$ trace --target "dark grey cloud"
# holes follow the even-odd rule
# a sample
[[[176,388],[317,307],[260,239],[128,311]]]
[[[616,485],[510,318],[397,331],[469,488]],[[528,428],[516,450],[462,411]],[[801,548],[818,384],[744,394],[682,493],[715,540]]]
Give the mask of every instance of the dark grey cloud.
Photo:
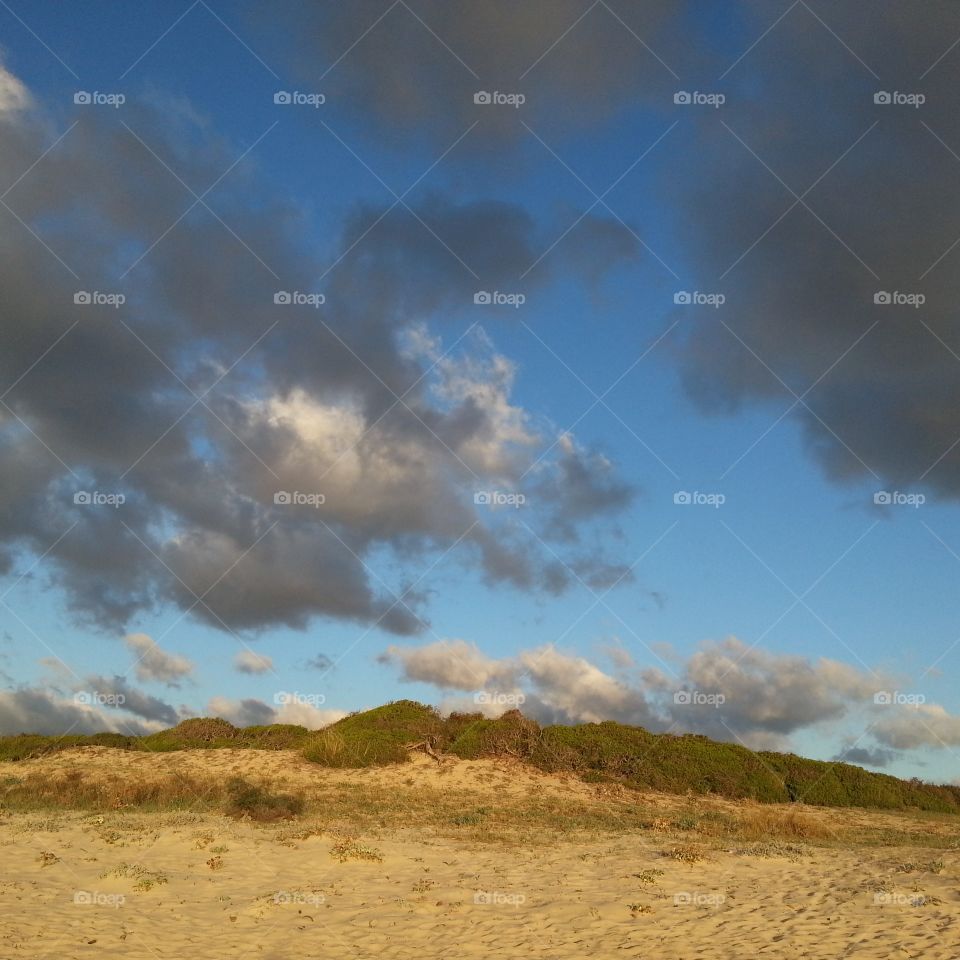
[[[20,688],[12,691],[0,691],[0,734],[11,735],[22,733],[34,733],[50,735],[83,734],[102,732],[117,732],[132,735],[140,735],[152,732],[158,728],[158,724],[141,721],[115,709],[82,704],[58,697],[48,690],[36,688]]]
[[[224,718],[238,727],[276,723],[286,723],[304,726],[310,729],[319,729],[342,718],[347,714],[344,710],[321,708],[305,702],[288,702],[278,708],[256,698],[248,698],[233,700],[223,697],[213,697],[206,707],[206,714]]]
[[[10,94],[0,106],[0,183],[15,184],[5,202],[42,237],[42,244],[10,214],[0,237],[0,339],[0,445],[5,467],[0,482],[0,548],[7,559],[21,549],[46,554],[45,569],[78,619],[114,632],[137,614],[169,602],[216,627],[232,630],[306,626],[314,616],[334,617],[408,636],[425,628],[427,588],[406,581],[391,589],[370,576],[365,560],[384,546],[405,562],[462,541],[487,578],[526,590],[561,589],[536,538],[548,535],[546,514],[529,514],[538,536],[507,531],[472,499],[475,489],[520,486],[527,471],[553,442],[552,428],[511,399],[515,370],[478,328],[452,353],[421,324],[455,314],[497,323],[472,303],[478,287],[496,289],[545,246],[545,236],[518,204],[420,196],[414,211],[364,206],[352,212],[326,251],[306,242],[299,213],[274,200],[252,163],[240,163],[216,190],[216,217],[199,205],[177,222],[203,188],[216,180],[242,151],[145,103],[112,118],[88,111],[53,150],[17,182],[52,139],[43,108],[18,109]],[[575,474],[569,455],[547,454],[535,476],[548,484],[551,472],[570,484],[566,535],[627,503],[610,465],[591,453]],[[323,310],[273,303],[278,290],[325,293]],[[122,293],[124,305],[74,304],[77,291]],[[540,270],[528,293],[550,280]],[[315,499],[279,501],[282,493]]]
[[[950,187],[960,170],[960,123],[954,105],[960,58],[949,46],[960,31],[960,9],[951,2],[916,4],[893,0],[872,6],[867,17],[860,2],[799,3],[723,80],[728,104],[681,132],[667,185],[690,257],[690,270],[698,289],[722,291],[728,300],[722,310],[687,311],[682,364],[687,388],[705,411],[716,414],[764,404],[772,421],[802,397],[788,416],[799,423],[810,450],[829,477],[839,481],[867,480],[876,489],[925,487],[953,500],[960,492],[960,386],[957,270],[960,201]],[[783,4],[760,0],[744,5],[757,38],[783,13]],[[876,293],[923,294],[922,307],[874,304]],[[874,103],[875,93],[925,96],[923,106]]]
[[[579,522],[605,513],[614,514],[630,504],[636,493],[635,488],[618,477],[612,463],[602,454],[580,450],[571,437],[564,435],[558,439],[557,447],[558,455],[556,468],[537,488],[537,496],[554,505],[554,512],[550,535],[559,539],[576,539]]]
[[[831,759],[847,763],[878,768],[885,768],[898,758],[898,752],[880,747],[875,748],[852,746],[843,750]]]
[[[99,675],[92,675],[86,678],[86,690],[98,696],[96,702],[116,703],[117,708],[148,721],[153,721],[165,727],[175,726],[180,718],[175,708],[157,697],[147,694],[133,686],[122,676],[107,677]],[[112,701],[100,698],[116,698]]]
[[[479,4],[463,0],[416,0],[396,5],[387,0],[362,0],[349,4],[321,0],[309,4],[286,2],[271,7],[270,16],[259,15],[263,31],[280,28],[296,41],[294,62],[302,82],[327,93],[329,103],[348,103],[399,139],[415,124],[418,137],[432,129],[438,136],[451,141],[478,120],[480,125],[471,142],[474,146],[527,135],[520,120],[535,115],[540,123],[589,124],[611,117],[620,107],[640,97],[653,99],[675,89],[677,71],[701,68],[705,55],[689,40],[698,20],[685,14],[695,5],[669,0],[650,0],[642,4],[614,0],[592,5],[582,0],[531,0],[522,4],[501,0]],[[520,109],[474,104],[475,93],[522,94],[527,100]]]
[[[333,669],[335,665],[334,661],[324,653],[318,653],[315,657],[309,658],[304,664],[307,669],[316,670],[327,672]]]

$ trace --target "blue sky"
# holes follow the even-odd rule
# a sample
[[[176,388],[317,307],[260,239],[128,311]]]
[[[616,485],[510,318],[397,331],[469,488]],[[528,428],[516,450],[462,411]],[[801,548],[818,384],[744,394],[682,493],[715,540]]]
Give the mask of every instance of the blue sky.
[[[522,446],[522,464],[458,476],[470,445],[399,447],[409,423],[368,454],[385,481],[362,472],[356,485],[382,528],[371,537],[356,507],[331,501],[323,531],[306,512],[289,531],[292,543],[335,529],[340,546],[313,565],[279,545],[273,559],[305,579],[289,608],[282,577],[256,611],[229,597],[204,622],[166,574],[194,586],[190,555],[219,558],[223,528],[190,511],[165,483],[186,461],[151,450],[129,475],[119,468],[132,458],[53,425],[29,392],[58,327],[30,342],[4,375],[11,387],[6,430],[11,462],[35,462],[49,492],[77,489],[62,464],[105,489],[127,490],[129,503],[101,522],[127,545],[138,530],[147,584],[123,616],[98,608],[98,596],[138,592],[97,565],[113,541],[93,531],[89,553],[65,554],[76,515],[36,504],[11,480],[2,539],[12,558],[0,611],[10,733],[21,723],[155,725],[157,711],[68,714],[77,694],[118,676],[182,714],[218,711],[241,723],[266,717],[280,690],[322,699],[322,714],[278,717],[313,723],[402,696],[458,706],[492,683],[523,693],[542,720],[626,719],[831,758],[855,743],[894,774],[946,781],[960,777],[956,576],[960,570],[960,536],[952,474],[939,479],[913,438],[956,412],[920,416],[914,407],[938,405],[955,376],[947,292],[930,289],[927,339],[947,357],[944,372],[891,342],[870,354],[871,318],[856,331],[844,299],[797,305],[795,295],[886,255],[869,224],[858,225],[864,175],[844,152],[862,131],[860,102],[883,82],[904,90],[929,50],[923,26],[900,63],[875,59],[898,22],[896,9],[856,36],[852,14],[772,3],[664,4],[646,33],[615,6],[562,5],[535,36],[512,40],[509,25],[461,48],[455,8],[362,3],[348,14],[319,3],[315,20],[292,5],[270,13],[238,3],[142,3],[134,16],[104,2],[65,14],[60,4],[11,2],[0,14],[0,52],[9,90],[28,90],[29,105],[5,108],[3,119],[19,138],[1,167],[12,188],[4,230],[8,262],[34,264],[35,313],[10,313],[3,337],[52,321],[40,291],[52,284],[78,289],[68,265],[95,256],[83,283],[128,295],[125,318],[173,369],[168,381],[122,388],[172,422],[184,408],[172,380],[244,360],[215,390],[218,425],[199,408],[189,442],[207,483],[244,511],[273,481],[252,476],[279,457],[299,480],[323,466],[290,397],[308,397],[331,416],[380,374],[378,348],[417,331],[439,343],[416,409],[442,433],[462,429],[453,408],[488,417],[484,456]],[[563,591],[494,571],[438,517],[407,538],[385,534],[398,452],[428,459],[436,490],[424,500],[477,489],[525,489],[529,503],[515,511],[476,511],[477,523],[568,572]],[[324,292],[321,318],[355,347],[330,378],[308,373],[314,344],[272,327],[269,302],[229,330],[236,305],[173,276],[174,251],[251,303],[250,289]],[[418,629],[388,630],[375,613],[310,599],[310,580],[360,558],[351,583],[390,596],[415,584]],[[228,167],[231,172],[165,235],[140,206],[159,188],[179,197],[166,213],[170,225],[194,200],[155,156],[132,159],[134,132],[199,195]],[[125,636],[139,633],[194,664],[188,673],[144,672]],[[718,715],[684,714],[668,694],[712,678],[714,694],[737,677]],[[910,166],[914,138],[878,114],[891,167]],[[465,104],[464,90],[528,91],[521,108]],[[839,193],[817,194],[764,232],[834,162]],[[523,77],[501,70],[510,43],[545,54]],[[483,658],[475,688],[453,680],[463,641]],[[869,268],[851,283],[862,290],[906,289],[899,274]],[[222,261],[201,230],[219,230],[215,216],[244,240]],[[475,306],[471,293],[490,288],[526,296],[520,308]],[[394,37],[396,64],[377,75],[363,49]],[[52,348],[80,383],[116,373],[68,366],[74,331]],[[89,193],[82,177],[103,159],[104,180],[129,169],[112,202],[107,182]],[[722,108],[674,104],[679,89],[725,94]],[[124,94],[121,108],[75,105],[77,90]],[[275,105],[278,90],[325,94],[320,108]],[[234,659],[245,648],[270,657],[271,670],[241,673]],[[923,708],[872,703],[880,689],[922,696]],[[723,294],[721,307],[675,304],[679,290]],[[551,647],[555,671],[517,667],[526,653]],[[925,496],[922,506],[874,504],[884,489]],[[889,355],[917,375],[884,393]],[[508,388],[491,399],[494,355],[512,369]],[[679,491],[723,496],[721,506],[674,503]],[[576,500],[563,464],[564,437],[584,489]],[[111,416],[92,408],[85,427],[109,439]],[[388,307],[368,293],[380,275],[397,285]],[[49,714],[23,712],[25,690],[49,698]],[[802,710],[807,688],[823,696],[823,720]],[[604,72],[635,63],[637,90]],[[249,444],[246,461],[221,428],[225,419]],[[821,80],[808,54],[822,46],[831,85]],[[841,681],[817,668],[823,657],[847,665]],[[409,204],[362,232],[398,196]],[[807,110],[826,87],[831,100],[822,117]],[[949,85],[949,59],[924,81]],[[328,672],[303,666],[320,654],[336,664]],[[519,423],[535,440],[527,447],[508,434]],[[904,212],[896,202],[887,211],[891,236]],[[901,206],[924,210],[930,198],[906,195]],[[848,389],[871,399],[852,415]],[[447,388],[436,380],[455,344]],[[377,327],[369,340],[359,332],[378,309]],[[227,564],[196,575],[209,585]],[[476,210],[486,232],[468,236]],[[278,419],[297,436],[273,437]],[[906,414],[882,421],[894,400]],[[75,122],[81,124],[24,173]],[[142,449],[158,438],[145,422]],[[67,261],[59,264],[28,226]]]

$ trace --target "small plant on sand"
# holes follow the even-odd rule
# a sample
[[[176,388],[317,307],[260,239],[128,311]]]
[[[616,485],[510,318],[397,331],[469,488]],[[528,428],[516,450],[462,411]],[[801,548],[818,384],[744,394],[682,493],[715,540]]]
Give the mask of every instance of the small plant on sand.
[[[733,847],[732,852],[740,856],[752,856],[764,858],[785,857],[791,860],[796,860],[809,851],[795,844],[785,843],[778,840],[752,843],[745,846]]]
[[[304,807],[303,796],[272,793],[264,787],[256,785],[236,776],[227,783],[228,800],[226,810],[228,815],[237,819],[247,818],[259,822],[269,822],[292,819],[302,814]]]
[[[628,905],[628,907],[633,915],[649,914],[653,912],[652,906],[645,904],[633,903]]]
[[[223,857],[218,855],[211,858],[206,861],[207,866],[212,870],[218,870],[223,868],[224,864]]]
[[[658,882],[658,878],[664,875],[664,871],[659,869],[648,869],[632,875],[643,883],[652,884]]]
[[[375,862],[382,862],[383,858],[381,852],[370,846],[351,837],[346,837],[335,844],[330,850],[330,854],[342,863],[352,860]]]
[[[101,879],[110,876],[130,878],[134,880],[134,889],[143,892],[149,891],[152,887],[168,883],[168,878],[162,873],[149,870],[139,864],[131,864],[124,862],[114,870],[101,874]]]
[[[680,862],[689,864],[693,864],[706,859],[706,855],[702,849],[691,845],[679,845],[672,848],[667,855]]]

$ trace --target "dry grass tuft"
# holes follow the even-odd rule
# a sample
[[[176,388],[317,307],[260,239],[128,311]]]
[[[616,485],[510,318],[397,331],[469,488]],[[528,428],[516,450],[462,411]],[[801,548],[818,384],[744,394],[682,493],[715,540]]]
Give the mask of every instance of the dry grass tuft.
[[[810,840],[817,839],[835,839],[838,833],[820,818],[795,810],[770,807],[753,809],[745,812],[739,819],[737,831],[741,840],[794,839]]]

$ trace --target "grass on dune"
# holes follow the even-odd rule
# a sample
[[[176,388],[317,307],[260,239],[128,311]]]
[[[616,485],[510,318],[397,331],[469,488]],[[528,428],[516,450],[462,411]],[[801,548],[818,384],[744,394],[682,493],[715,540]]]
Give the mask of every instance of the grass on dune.
[[[53,811],[99,814],[90,826],[112,843],[123,839],[126,828],[142,832],[147,822],[136,817],[141,814],[175,818],[223,815],[278,830],[277,840],[321,835],[375,835],[412,830],[422,837],[450,838],[467,843],[536,846],[551,842],[630,836],[653,838],[668,856],[675,849],[731,850],[753,856],[801,856],[808,847],[899,846],[960,849],[960,824],[944,814],[883,814],[852,821],[845,815],[821,809],[721,802],[708,798],[676,798],[675,804],[665,808],[662,797],[654,804],[629,791],[557,794],[530,787],[523,792],[505,793],[493,787],[480,796],[474,787],[428,785],[413,778],[404,784],[325,779],[293,791],[282,782],[192,777],[169,773],[154,780],[75,772],[50,777],[37,773],[0,779],[0,828],[28,822],[12,819],[11,814],[48,814]],[[37,829],[57,831],[63,819],[46,819]],[[159,819],[155,825],[182,821]]]
[[[549,773],[569,773],[591,782],[618,784],[627,788],[678,794],[695,794],[766,803],[800,803],[828,807],[851,807],[960,813],[960,787],[901,780],[848,764],[812,760],[794,755],[751,751],[737,744],[713,741],[703,736],[660,734],[613,722],[544,727],[512,710],[493,720],[477,714],[453,714],[444,719],[431,707],[405,700],[351,715],[318,732],[294,725],[273,725],[238,728],[219,718],[188,719],[174,728],[142,737],[126,737],[118,734],[60,737],[25,735],[0,738],[0,759],[23,760],[76,746],[108,746],[137,751],[232,748],[237,749],[296,750],[309,761],[333,768],[364,768],[405,762],[414,744],[437,758],[447,753],[463,759],[512,758]]]

